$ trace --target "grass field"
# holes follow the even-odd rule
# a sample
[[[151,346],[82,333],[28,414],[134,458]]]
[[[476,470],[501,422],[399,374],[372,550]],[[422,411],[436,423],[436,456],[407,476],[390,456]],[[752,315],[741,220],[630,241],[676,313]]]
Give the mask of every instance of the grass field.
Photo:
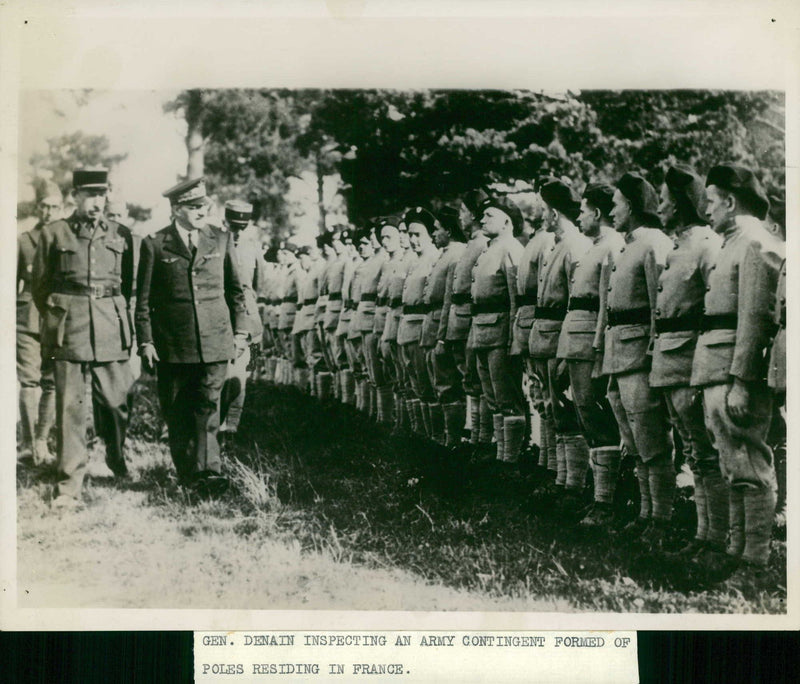
[[[56,514],[48,506],[54,472],[18,468],[18,571],[21,606],[63,605],[91,607],[328,608],[415,610],[483,610],[640,612],[785,613],[786,583],[785,527],[776,528],[770,570],[774,587],[752,600],[716,589],[690,587],[682,571],[607,538],[593,538],[531,504],[531,477],[499,472],[491,466],[472,465],[414,438],[395,438],[348,407],[331,402],[323,404],[291,388],[260,384],[251,385],[240,430],[234,442],[224,445],[225,468],[235,487],[220,501],[192,503],[176,485],[166,446],[158,440],[160,431],[152,383],[141,382],[127,448],[135,480],[117,487],[95,447],[85,495],[86,509]],[[676,534],[688,535],[693,523],[689,490],[680,491],[676,512]]]

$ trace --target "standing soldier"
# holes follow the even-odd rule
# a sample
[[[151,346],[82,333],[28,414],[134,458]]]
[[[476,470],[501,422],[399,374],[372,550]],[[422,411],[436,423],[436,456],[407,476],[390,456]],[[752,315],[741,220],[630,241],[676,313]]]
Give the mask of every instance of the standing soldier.
[[[661,189],[660,216],[674,243],[658,282],[655,315],[655,331],[650,378],[650,386],[661,389],[673,428],[679,435],[684,448],[686,462],[690,463],[694,477],[694,498],[697,515],[696,537],[677,554],[688,559],[707,546],[723,552],[728,529],[728,488],[721,475],[718,456],[708,437],[702,411],[702,395],[696,387],[690,387],[692,364],[702,316],[703,302],[710,274],[721,244],[721,238],[705,224],[705,189],[703,180],[688,165],[669,166]]]
[[[38,465],[51,460],[47,441],[55,420],[55,393],[52,358],[43,357],[40,341],[40,313],[32,298],[32,278],[34,258],[44,227],[58,218],[62,208],[63,199],[59,187],[49,182],[42,190],[35,210],[39,220],[33,228],[19,235],[17,242],[16,362],[19,391],[19,410],[21,421],[20,457],[32,456],[34,464]]]
[[[326,281],[326,290],[328,297],[323,324],[325,336],[325,346],[328,362],[334,375],[334,394],[343,401],[342,392],[344,383],[343,372],[346,366],[341,366],[341,354],[339,348],[339,339],[336,335],[336,330],[341,312],[343,308],[343,297],[342,293],[344,276],[348,258],[343,240],[346,232],[340,227],[333,230],[331,238],[331,244],[336,255],[333,261],[329,266]]]
[[[314,332],[314,326],[320,269],[323,262],[320,258],[316,246],[301,246],[298,251],[300,270],[302,276],[299,280],[297,310],[292,327],[291,334],[296,343],[302,363],[302,367],[299,371],[301,390],[314,392],[315,387],[315,371],[322,358],[321,349],[316,346],[316,336]]]
[[[232,200],[225,204],[225,222],[233,237],[233,241],[239,268],[239,275],[245,299],[245,316],[244,329],[248,331],[250,345],[241,355],[230,361],[221,396],[221,424],[218,432],[236,434],[245,400],[245,396],[248,366],[259,354],[262,329],[261,319],[259,314],[256,293],[262,291],[264,275],[263,260],[259,246],[254,239],[245,233],[250,225],[253,209],[251,204],[242,201]]]
[[[358,251],[347,300],[349,315],[346,330],[346,346],[350,368],[353,374],[356,398],[355,406],[358,411],[368,412],[367,378],[364,360],[358,313],[365,268],[368,260],[374,255],[374,249],[369,233],[369,227],[358,229],[355,233],[353,240],[355,246]]]
[[[79,170],[73,174],[76,211],[65,219],[50,224],[42,230],[34,261],[32,277],[32,297],[43,318],[42,337],[43,357],[54,359],[59,481],[53,507],[73,507],[79,504],[87,464],[85,399],[87,382],[91,382],[96,431],[106,444],[106,463],[117,477],[128,475],[123,450],[129,415],[128,393],[133,382],[128,362],[132,337],[129,306],[134,274],[132,241],[129,229],[106,219],[103,214],[108,186],[106,170]]]
[[[592,244],[576,266],[571,278],[568,309],[559,338],[557,358],[566,361],[572,395],[581,431],[590,448],[589,454],[594,486],[594,505],[581,524],[588,527],[608,527],[612,518],[612,506],[620,464],[620,435],[606,395],[607,379],[601,375],[596,352],[593,346],[599,310],[601,272],[611,253],[617,253],[624,243],[623,237],[611,226],[614,188],[607,184],[591,183],[584,190],[578,222],[583,235],[591,240]]]
[[[571,187],[562,181],[554,179],[542,185],[541,196],[547,207],[544,220],[548,230],[554,233],[554,241],[550,248],[540,254],[538,266],[538,291],[536,308],[528,342],[528,351],[533,363],[537,379],[543,389],[545,416],[552,421],[555,437],[556,463],[552,461],[552,444],[548,441],[548,471],[556,476],[553,491],[556,495],[565,494],[564,505],[573,514],[579,503],[589,465],[589,448],[582,434],[574,404],[568,397],[569,377],[566,363],[557,359],[558,342],[567,308],[574,269],[591,245],[590,240],[581,234],[575,223],[580,213],[580,200]]]
[[[478,258],[472,272],[472,324],[471,338],[477,359],[477,368],[488,411],[492,414],[496,448],[496,458],[501,463],[516,463],[523,445],[526,428],[525,401],[522,389],[522,373],[518,358],[510,355],[512,340],[511,326],[516,314],[517,271],[524,249],[514,236],[522,230],[523,219],[519,208],[508,198],[496,197],[484,201],[481,222],[489,242],[487,248]]]
[[[268,382],[275,382],[275,373],[278,360],[277,356],[278,344],[276,339],[275,318],[275,312],[277,308],[277,294],[279,286],[279,269],[277,261],[277,250],[269,248],[264,251],[263,257],[264,275],[262,283],[262,288],[259,294],[260,313],[262,321],[263,329],[264,377]]]
[[[353,350],[347,340],[350,324],[355,307],[352,297],[356,270],[360,260],[352,242],[358,239],[357,232],[349,230],[343,234],[345,261],[341,287],[342,307],[337,319],[337,324],[335,329],[337,357],[337,366],[341,369],[342,389],[342,403],[358,406],[358,400],[355,370],[353,366]]]
[[[625,242],[606,271],[608,285],[601,284],[601,313],[595,347],[603,350],[602,373],[609,376],[608,396],[627,452],[635,456],[641,503],[638,518],[626,527],[626,535],[641,536],[655,549],[659,548],[672,513],[675,479],[672,457],[672,447],[662,396],[649,385],[650,357],[648,353],[653,338],[658,279],[674,242],[661,231],[657,212],[658,200],[654,188],[640,175],[626,172],[616,184],[612,214],[615,228],[624,236]]]
[[[298,259],[298,246],[291,242],[286,242],[281,245],[281,251],[285,266],[278,323],[278,327],[283,353],[283,371],[281,375],[284,384],[294,384],[299,387],[301,379],[300,372],[304,365],[301,359],[301,352],[298,341],[292,332],[298,308],[299,294],[303,274]]]
[[[203,495],[215,495],[227,488],[227,480],[222,476],[218,438],[220,395],[230,361],[245,353],[248,342],[245,299],[240,279],[233,235],[207,223],[208,201],[203,177],[182,182],[163,193],[171,204],[172,224],[143,240],[138,273],[136,324],[140,355],[146,371],[156,370],[160,405],[167,425],[170,449],[179,483]]]
[[[730,486],[730,538],[727,557],[717,553],[722,572],[738,566],[729,584],[748,593],[760,584],[769,557],[771,532],[776,501],[776,479],[771,450],[766,442],[772,407],[772,396],[766,382],[767,372],[765,354],[772,328],[771,308],[775,295],[778,274],[769,251],[777,251],[776,239],[766,231],[762,222],[766,216],[769,202],[751,170],[731,164],[721,164],[710,169],[706,182],[708,203],[707,214],[714,230],[722,236],[723,242],[707,287],[701,335],[698,339],[691,379],[692,385],[703,389],[703,403],[706,426],[712,434],[719,453],[721,469]]]
[[[420,206],[407,211],[404,220],[408,226],[410,245],[419,258],[405,280],[402,295],[403,308],[397,334],[397,342],[401,350],[403,362],[410,382],[411,396],[409,414],[413,431],[420,436],[431,437],[431,421],[430,404],[435,401],[435,393],[428,373],[425,352],[420,346],[423,325],[427,311],[427,306],[424,301],[425,290],[428,278],[440,252],[433,243],[431,237],[436,225],[436,218],[429,212]]]
[[[324,329],[324,322],[328,301],[328,281],[331,269],[336,257],[336,253],[332,245],[333,237],[333,232],[327,232],[317,238],[318,247],[322,250],[323,260],[320,269],[317,285],[317,300],[314,313],[314,326],[313,333],[316,338],[316,349],[320,355],[320,360],[317,364],[315,386],[315,395],[322,400],[329,398],[333,392],[333,368],[327,347],[327,341]]]
[[[421,333],[420,347],[427,350],[429,376],[436,393],[437,400],[430,404],[432,438],[438,443],[451,447],[459,444],[464,423],[464,397],[463,386],[454,358],[445,349],[443,324],[446,328],[450,302],[447,296],[448,288],[452,293],[452,281],[456,265],[466,249],[466,239],[461,227],[458,210],[444,206],[439,213],[439,221],[433,233],[434,244],[441,252],[428,279],[424,296],[424,301],[428,309]]]

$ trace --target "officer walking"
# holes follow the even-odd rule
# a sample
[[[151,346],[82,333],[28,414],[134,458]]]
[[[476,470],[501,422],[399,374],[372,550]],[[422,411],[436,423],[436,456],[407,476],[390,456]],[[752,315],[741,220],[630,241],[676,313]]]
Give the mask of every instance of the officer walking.
[[[222,476],[218,438],[220,395],[230,361],[245,353],[248,343],[245,297],[240,279],[233,235],[208,224],[208,200],[203,177],[182,182],[163,193],[171,203],[172,224],[143,240],[138,271],[137,305],[135,314],[140,356],[146,369],[156,371],[160,404],[168,429],[169,444],[179,483],[201,494],[214,496],[227,489],[227,480]]]
[[[123,450],[129,415],[128,394],[133,381],[128,362],[132,340],[129,309],[133,280],[133,254],[131,234],[128,229],[103,217],[108,187],[107,171],[78,169],[72,174],[76,209],[69,217],[50,224],[42,230],[34,261],[32,277],[32,297],[43,318],[42,337],[43,357],[54,359],[59,480],[52,506],[67,508],[79,505],[88,459],[86,447],[86,383],[91,382],[95,429],[106,445],[106,463],[117,477],[128,475]]]

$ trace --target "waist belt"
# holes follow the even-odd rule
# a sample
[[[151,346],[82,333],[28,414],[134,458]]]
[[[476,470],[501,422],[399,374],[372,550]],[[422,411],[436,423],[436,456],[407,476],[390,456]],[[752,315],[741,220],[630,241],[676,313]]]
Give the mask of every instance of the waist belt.
[[[424,314],[428,313],[429,309],[429,305],[425,304],[407,304],[402,306],[402,314]]]
[[[328,294],[328,297],[329,301],[338,301],[342,299],[342,295],[341,292],[333,292]]]
[[[702,317],[702,313],[698,312],[692,312],[681,316],[656,319],[655,324],[656,333],[676,332],[685,331],[695,331],[700,329]]]
[[[316,304],[317,300],[317,298],[308,298],[303,300],[302,304],[304,305],[302,306],[308,306]]]
[[[457,306],[466,304],[470,304],[472,300],[470,292],[464,292],[460,293],[452,293],[452,304]]]
[[[375,293],[363,293],[360,298],[360,301],[369,302],[378,300],[377,299],[377,294]]]
[[[649,324],[651,321],[651,311],[649,307],[642,307],[638,308],[621,310],[608,310],[608,326],[615,326],[629,324]]]
[[[701,320],[700,327],[701,331],[708,331],[722,329],[729,329],[736,330],[738,322],[738,314],[731,313],[729,314],[711,314],[713,315],[704,314]]]
[[[381,307],[383,307],[389,305],[390,301],[388,297],[384,296],[378,296],[376,300],[376,306]]]
[[[354,310],[357,308],[357,304],[354,300],[348,299],[344,301],[344,306],[346,310]]]
[[[579,310],[597,312],[599,311],[599,298],[595,297],[570,297],[568,304],[568,311]]]
[[[292,303],[297,304],[297,300],[298,301],[296,297],[287,296],[282,298],[282,303]]]
[[[535,311],[535,318],[538,319],[563,321],[566,315],[567,310],[565,306],[538,306]]]
[[[121,295],[121,290],[119,285],[90,285],[77,283],[69,281],[63,281],[57,288],[55,292],[66,294],[81,295],[87,296],[94,299],[111,297]]]
[[[536,292],[519,295],[515,298],[518,306],[522,306],[535,305],[537,301],[537,294]]]
[[[478,302],[473,302],[471,308],[472,315],[475,315],[491,313],[505,313],[510,311],[510,302],[505,296],[493,299],[489,299]]]

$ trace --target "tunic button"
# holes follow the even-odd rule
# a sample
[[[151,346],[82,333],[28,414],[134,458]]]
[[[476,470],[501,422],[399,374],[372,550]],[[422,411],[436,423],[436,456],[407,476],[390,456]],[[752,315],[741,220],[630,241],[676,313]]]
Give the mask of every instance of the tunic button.
[[[617,267],[615,266],[612,267],[612,272],[615,272],[617,269]]]
[[[545,260],[543,263],[543,266],[547,266],[547,262]]]
[[[706,289],[707,292],[710,291],[711,287],[710,289],[710,286],[707,286]]]
[[[620,253],[623,253],[625,251],[625,247],[624,246],[619,249]]]
[[[608,293],[609,292],[613,289],[612,288],[610,285],[607,289]]]
[[[673,249],[673,250],[677,250],[679,247],[679,245],[678,244],[674,244]]]
[[[712,271],[716,269],[716,264],[712,265],[711,269]]]
[[[660,309],[656,309],[655,312],[656,316],[660,316]]]

